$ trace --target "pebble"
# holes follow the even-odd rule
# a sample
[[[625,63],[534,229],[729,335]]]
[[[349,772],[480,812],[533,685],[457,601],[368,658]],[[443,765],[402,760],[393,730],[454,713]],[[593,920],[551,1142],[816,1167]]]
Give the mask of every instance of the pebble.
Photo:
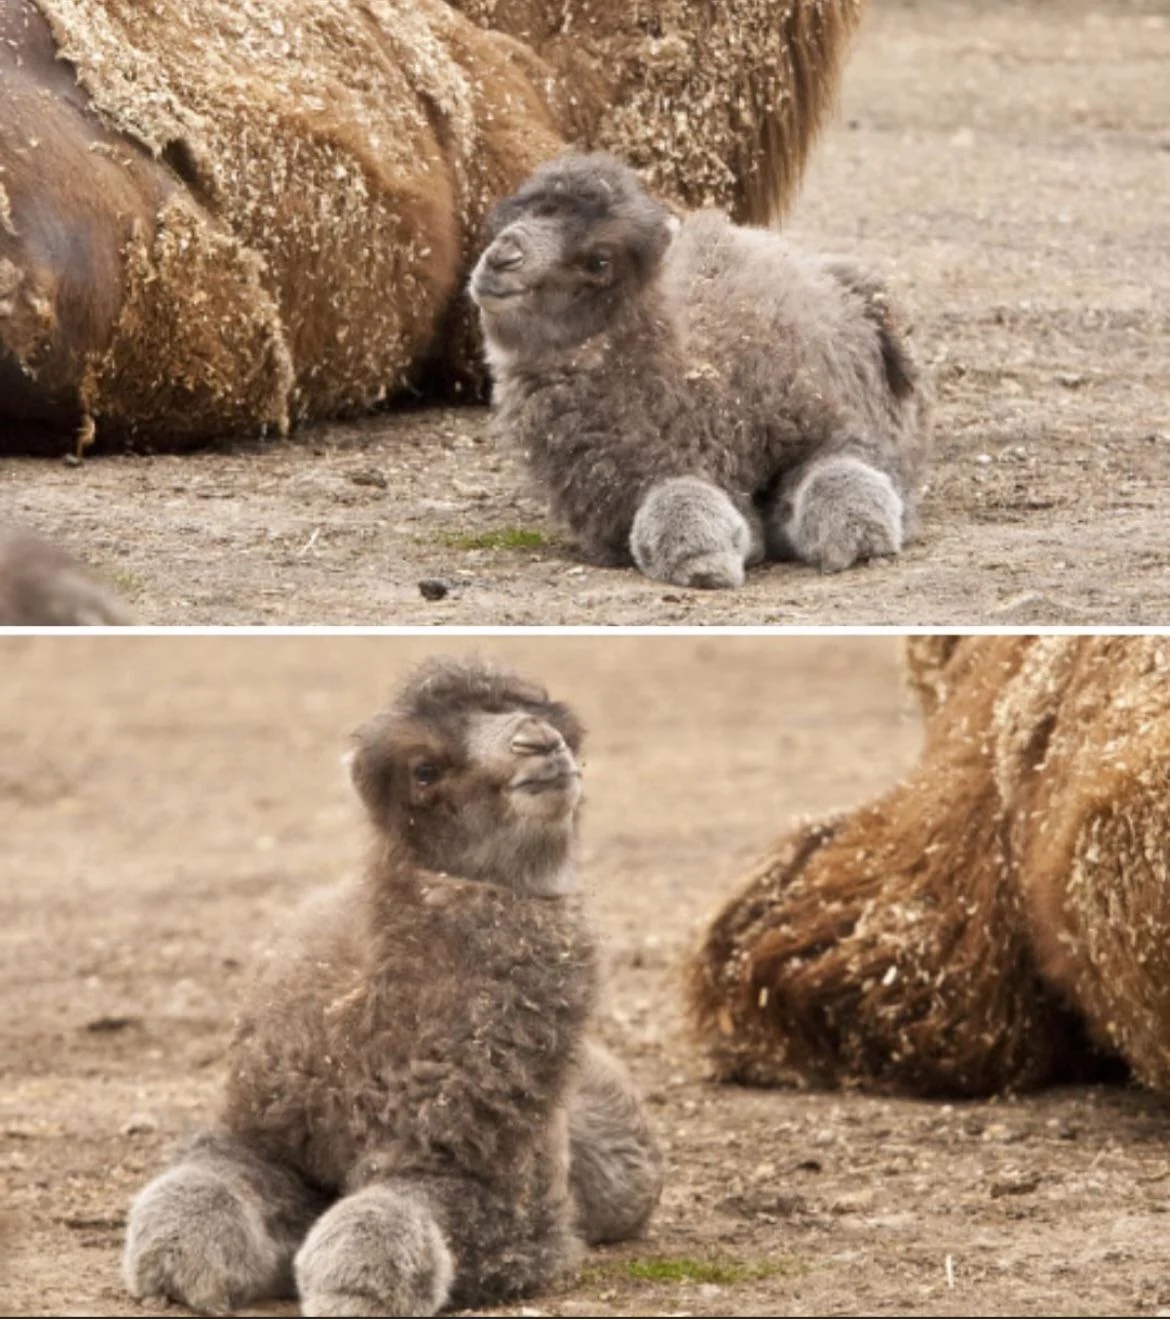
[[[437,601],[443,599],[449,594],[450,588],[447,583],[439,579],[423,579],[418,582],[418,589],[423,598],[429,601]]]
[[[376,469],[361,469],[351,473],[349,479],[354,485],[375,487],[385,490],[388,486],[388,481],[385,475]]]

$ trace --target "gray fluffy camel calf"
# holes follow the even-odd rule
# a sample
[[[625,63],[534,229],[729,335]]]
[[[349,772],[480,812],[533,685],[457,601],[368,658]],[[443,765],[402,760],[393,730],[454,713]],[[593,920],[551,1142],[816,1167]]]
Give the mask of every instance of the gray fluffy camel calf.
[[[62,549],[23,529],[0,524],[0,627],[78,627],[127,625],[133,620],[123,605],[76,560]]]
[[[352,779],[374,825],[376,848],[358,886],[327,892],[308,909],[290,942],[269,959],[232,1042],[226,1100],[215,1129],[196,1138],[178,1161],[141,1192],[131,1207],[124,1266],[128,1287],[139,1298],[169,1297],[209,1313],[296,1291],[306,1314],[323,1315],[420,1314],[496,1301],[538,1290],[573,1265],[582,1244],[625,1238],[643,1230],[661,1192],[661,1159],[622,1065],[585,1037],[597,991],[596,943],[581,911],[575,862],[582,728],[572,712],[537,686],[483,664],[436,660],[415,673],[389,709],[360,731],[351,764]]]
[[[469,289],[480,310],[499,429],[528,456],[532,472],[588,557],[602,564],[634,563],[650,577],[697,588],[741,585],[745,567],[767,558],[796,558],[833,572],[870,557],[897,553],[912,533],[929,440],[927,410],[919,374],[884,288],[874,277],[846,261],[799,254],[774,232],[734,226],[718,212],[698,212],[678,222],[646,192],[633,172],[610,156],[569,154],[543,166],[493,213],[490,242],[473,272]]]

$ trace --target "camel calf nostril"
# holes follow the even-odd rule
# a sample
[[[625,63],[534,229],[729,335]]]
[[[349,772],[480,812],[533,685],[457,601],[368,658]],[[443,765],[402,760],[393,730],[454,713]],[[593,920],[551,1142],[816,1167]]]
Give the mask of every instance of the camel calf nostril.
[[[524,257],[523,249],[514,240],[506,239],[497,242],[488,252],[486,258],[488,266],[495,271],[502,271],[515,269],[522,264]]]
[[[513,736],[510,745],[514,754],[527,756],[548,755],[561,750],[564,746],[564,740],[558,732],[550,727],[526,725]]]

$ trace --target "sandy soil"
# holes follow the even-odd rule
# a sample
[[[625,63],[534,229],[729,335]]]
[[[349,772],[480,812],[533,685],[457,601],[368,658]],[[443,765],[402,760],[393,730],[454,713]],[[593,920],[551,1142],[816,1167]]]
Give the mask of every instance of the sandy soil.
[[[582,567],[525,486],[519,464],[487,439],[483,410],[423,410],[307,430],[288,443],[229,447],[182,458],[108,457],[75,468],[35,461],[0,462],[0,508],[56,535],[106,571],[147,623],[559,624],[1143,624],[1169,619],[1170,390],[1170,8],[1166,0],[1061,0],[1059,6],[1014,0],[882,0],[869,15],[847,74],[841,114],[824,139],[788,228],[802,244],[856,254],[884,270],[916,314],[919,346],[934,371],[938,394],[938,466],[924,509],[924,539],[899,559],[831,578],[785,564],[756,571],[743,591],[715,595],[665,588],[627,572]],[[417,589],[421,579],[441,579],[450,592],[431,603]]]
[[[683,950],[749,862],[796,815],[850,805],[888,785],[914,757],[920,726],[901,684],[897,642],[883,639],[686,637],[509,638],[483,643],[572,701],[590,724],[586,874],[612,974],[601,1030],[634,1067],[670,1161],[667,1194],[647,1240],[592,1254],[581,1279],[514,1312],[532,1314],[999,1314],[1156,1313],[1170,1303],[1166,1105],[1130,1089],[1072,1089],[991,1103],[942,1104],[716,1087],[680,1029],[677,980]],[[6,1220],[6,1257],[0,1252],[0,1310],[20,1314],[139,1314],[119,1285],[118,1260],[127,1203],[176,1139],[214,1111],[229,1020],[255,947],[292,900],[359,863],[365,834],[337,761],[347,732],[374,709],[408,665],[436,646],[429,638],[0,638],[0,1212]],[[448,650],[478,644],[443,638]]]

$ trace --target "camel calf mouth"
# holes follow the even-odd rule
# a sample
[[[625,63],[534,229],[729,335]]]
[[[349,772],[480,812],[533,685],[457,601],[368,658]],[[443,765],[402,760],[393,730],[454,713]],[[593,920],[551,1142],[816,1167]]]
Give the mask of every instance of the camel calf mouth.
[[[469,286],[469,293],[474,303],[482,310],[490,312],[494,304],[510,301],[527,292],[527,287],[509,288],[494,284],[475,272]]]
[[[579,770],[559,770],[549,775],[533,775],[513,784],[513,790],[537,794],[559,791],[566,791],[573,787],[582,777]]]

